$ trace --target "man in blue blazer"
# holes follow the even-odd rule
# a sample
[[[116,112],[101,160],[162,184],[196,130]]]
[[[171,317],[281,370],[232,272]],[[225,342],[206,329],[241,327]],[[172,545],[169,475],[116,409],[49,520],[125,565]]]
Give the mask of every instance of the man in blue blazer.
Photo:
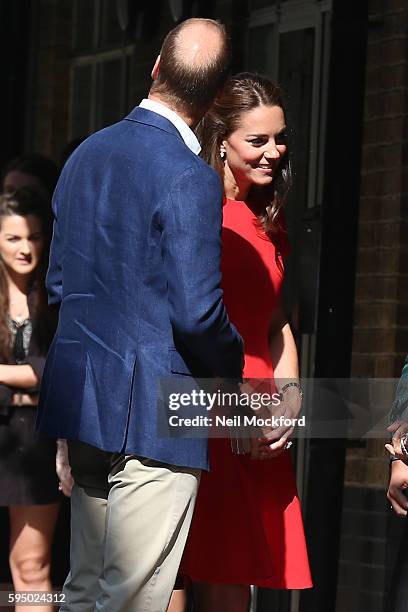
[[[189,528],[201,468],[207,469],[207,443],[204,439],[159,438],[157,433],[158,385],[161,378],[176,376],[216,376],[240,379],[244,357],[241,338],[227,318],[220,287],[220,238],[222,218],[222,191],[218,175],[198,157],[200,147],[191,129],[201,118],[225,80],[229,61],[229,46],[223,26],[211,20],[195,19],[184,22],[167,35],[152,73],[154,81],[149,96],[122,121],[91,136],[72,155],[63,169],[53,200],[55,219],[47,284],[51,304],[61,304],[58,330],[47,359],[40,396],[38,431],[68,440],[75,484],[72,495],[71,569],[63,591],[66,600],[60,610],[78,611],[166,611]]]

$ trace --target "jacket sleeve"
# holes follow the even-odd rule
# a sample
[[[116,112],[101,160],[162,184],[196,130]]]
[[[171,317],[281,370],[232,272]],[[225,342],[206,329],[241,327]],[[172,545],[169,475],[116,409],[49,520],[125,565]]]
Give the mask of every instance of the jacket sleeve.
[[[51,305],[60,303],[62,299],[62,243],[58,221],[58,204],[60,189],[60,182],[59,182],[53,196],[52,206],[54,215],[53,232],[50,250],[49,266],[46,278],[46,285],[48,293],[48,303]]]
[[[219,179],[215,172],[209,168],[198,164],[184,172],[170,189],[163,215],[162,225],[163,257],[168,290],[168,301],[171,321],[175,338],[180,341],[216,375],[227,378],[241,378],[243,365],[243,342],[235,327],[230,323],[222,298],[220,261],[221,255],[222,195]]]

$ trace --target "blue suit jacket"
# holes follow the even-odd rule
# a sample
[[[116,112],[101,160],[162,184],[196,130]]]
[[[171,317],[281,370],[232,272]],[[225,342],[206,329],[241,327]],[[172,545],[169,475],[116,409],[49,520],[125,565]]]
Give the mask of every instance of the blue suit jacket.
[[[165,118],[146,109],[136,108],[124,120],[89,137],[73,154],[64,168],[53,198],[55,220],[47,283],[51,303],[60,303],[60,314],[57,332],[48,355],[41,387],[37,429],[48,435],[83,441],[108,451],[135,454],[178,465],[207,468],[207,441],[202,439],[159,438],[157,434],[158,382],[161,378],[180,375],[240,377],[242,370],[242,340],[229,321],[223,304],[220,286],[220,246],[222,215],[222,192],[218,175],[186,146],[176,128]]]

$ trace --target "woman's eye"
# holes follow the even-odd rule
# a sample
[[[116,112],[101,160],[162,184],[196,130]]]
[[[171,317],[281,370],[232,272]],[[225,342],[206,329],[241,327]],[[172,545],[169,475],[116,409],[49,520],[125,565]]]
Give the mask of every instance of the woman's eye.
[[[262,146],[264,143],[265,145],[265,139],[261,138],[254,138],[247,141],[249,142],[253,145],[256,146]]]
[[[8,241],[13,243],[18,242],[19,239],[16,237],[12,237],[8,239]]]

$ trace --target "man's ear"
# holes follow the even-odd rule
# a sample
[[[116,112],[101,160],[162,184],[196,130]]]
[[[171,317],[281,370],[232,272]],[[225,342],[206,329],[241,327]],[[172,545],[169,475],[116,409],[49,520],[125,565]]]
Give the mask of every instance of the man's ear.
[[[152,70],[151,75],[153,81],[157,80],[160,70],[160,60],[161,56],[159,55],[156,60]]]

